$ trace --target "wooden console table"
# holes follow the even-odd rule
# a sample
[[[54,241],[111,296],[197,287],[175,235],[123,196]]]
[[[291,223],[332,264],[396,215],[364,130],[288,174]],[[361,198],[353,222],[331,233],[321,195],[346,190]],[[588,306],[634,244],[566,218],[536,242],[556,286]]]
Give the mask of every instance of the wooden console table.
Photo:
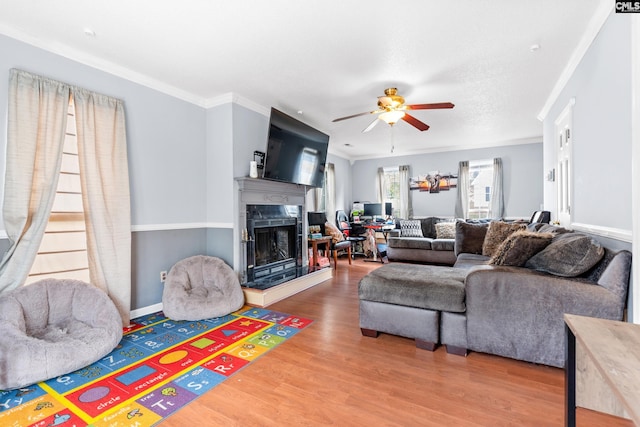
[[[576,425],[576,406],[590,409],[633,420],[635,425],[640,426],[640,325],[582,316],[564,314],[567,337],[567,362],[565,368],[566,413],[565,424],[572,427]]]

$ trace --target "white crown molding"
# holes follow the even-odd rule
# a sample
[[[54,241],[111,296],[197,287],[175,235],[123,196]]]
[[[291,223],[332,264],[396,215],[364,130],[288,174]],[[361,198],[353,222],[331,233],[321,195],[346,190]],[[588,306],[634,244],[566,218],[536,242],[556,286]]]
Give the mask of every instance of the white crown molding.
[[[201,97],[185,91],[145,75],[97,57],[77,50],[65,45],[47,40],[37,38],[15,29],[4,25],[0,25],[0,33],[12,38],[66,58],[130,81],[182,100],[199,106],[204,107],[206,100]]]
[[[493,148],[508,146],[532,144],[542,144],[543,140],[542,136],[533,137],[511,140],[498,141],[490,143],[475,144],[451,146],[443,146],[431,148],[427,148],[417,151],[397,152],[393,154],[372,156],[363,155],[359,156],[351,156],[339,155],[342,157],[349,159],[352,165],[356,161],[361,160],[365,160],[377,158],[384,158],[410,156],[443,152],[449,152]],[[328,152],[338,155],[337,152],[332,152],[331,147]]]
[[[270,108],[266,107],[240,95],[230,92],[213,98],[207,99],[204,104],[204,107],[208,109],[214,107],[231,103],[237,104],[267,117],[270,115]]]
[[[611,1],[601,1],[597,9],[589,23],[582,38],[573,53],[537,117],[541,122],[545,119],[553,105],[577,68],[580,62],[593,42],[609,16],[614,10],[615,2]]]
[[[632,236],[633,234],[631,230],[627,230],[615,228],[579,223],[571,223],[570,228],[574,230],[583,232],[603,237],[630,243],[632,242]]]

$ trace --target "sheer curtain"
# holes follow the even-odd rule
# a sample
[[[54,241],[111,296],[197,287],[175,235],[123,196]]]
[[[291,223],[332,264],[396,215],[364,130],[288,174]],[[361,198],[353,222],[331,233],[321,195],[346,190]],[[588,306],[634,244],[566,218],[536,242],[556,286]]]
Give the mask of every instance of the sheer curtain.
[[[504,214],[504,202],[503,179],[503,171],[501,158],[493,158],[493,177],[489,216],[491,218],[503,218]]]
[[[410,194],[410,188],[409,184],[410,178],[410,169],[409,165],[400,165],[399,168],[400,199],[399,218],[408,219],[412,218],[413,213],[412,210]]]
[[[380,167],[377,169],[376,180],[376,196],[377,200],[375,200],[379,203],[383,203],[385,201],[384,198],[385,194],[384,187],[384,168]]]
[[[131,228],[129,183],[124,106],[121,100],[78,89],[73,91],[76,108],[78,149],[87,236],[87,245],[91,283],[106,291],[115,302],[126,326],[129,322],[131,291]]]
[[[11,70],[9,96],[7,158],[3,214],[10,247],[0,265],[0,292],[23,285],[37,252],[48,220],[55,195],[62,155],[69,97],[75,97],[79,158],[87,234],[88,256],[92,283],[106,291],[119,309],[124,325],[129,323],[131,292],[131,230],[129,189],[124,108],[121,101],[18,70]]]
[[[336,193],[335,170],[335,165],[332,163],[327,163],[325,173],[325,210],[327,219],[331,224],[336,224]]]
[[[458,218],[464,219],[468,218],[469,185],[470,187],[469,176],[469,161],[460,161],[458,172],[457,197],[455,209],[455,217]]]
[[[55,196],[61,162],[70,93],[70,87],[51,80],[38,77],[12,68],[10,74],[5,181],[3,212],[4,222],[10,246],[0,265],[0,292],[16,288],[23,285],[35,258],[47,224]]]

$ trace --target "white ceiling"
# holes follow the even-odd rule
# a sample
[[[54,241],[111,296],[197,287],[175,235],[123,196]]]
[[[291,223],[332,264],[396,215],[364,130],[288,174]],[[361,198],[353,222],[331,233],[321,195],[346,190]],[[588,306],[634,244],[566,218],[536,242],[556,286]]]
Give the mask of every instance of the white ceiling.
[[[109,0],[2,0],[0,7],[0,32],[90,65],[155,88],[206,107],[232,98],[266,114],[271,105],[331,134],[331,152],[352,159],[389,156],[392,136],[389,125],[381,123],[368,133],[360,133],[374,119],[370,115],[332,124],[335,118],[376,109],[377,98],[386,87],[396,87],[409,104],[451,101],[455,109],[413,111],[413,115],[432,127],[423,133],[402,121],[394,127],[395,155],[541,141],[542,125],[537,118],[558,81],[597,19],[610,0],[428,0],[368,1],[330,0],[316,1],[282,0],[213,1],[209,0]],[[85,29],[94,31],[96,36],[86,36]],[[536,51],[529,50],[535,43],[541,47]]]

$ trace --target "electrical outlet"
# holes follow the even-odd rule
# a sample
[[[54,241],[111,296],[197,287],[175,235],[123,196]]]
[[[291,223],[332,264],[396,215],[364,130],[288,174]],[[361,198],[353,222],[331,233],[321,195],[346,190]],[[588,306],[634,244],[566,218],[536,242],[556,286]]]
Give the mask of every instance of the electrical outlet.
[[[163,284],[166,280],[167,276],[167,271],[161,271],[160,274],[160,280]]]

